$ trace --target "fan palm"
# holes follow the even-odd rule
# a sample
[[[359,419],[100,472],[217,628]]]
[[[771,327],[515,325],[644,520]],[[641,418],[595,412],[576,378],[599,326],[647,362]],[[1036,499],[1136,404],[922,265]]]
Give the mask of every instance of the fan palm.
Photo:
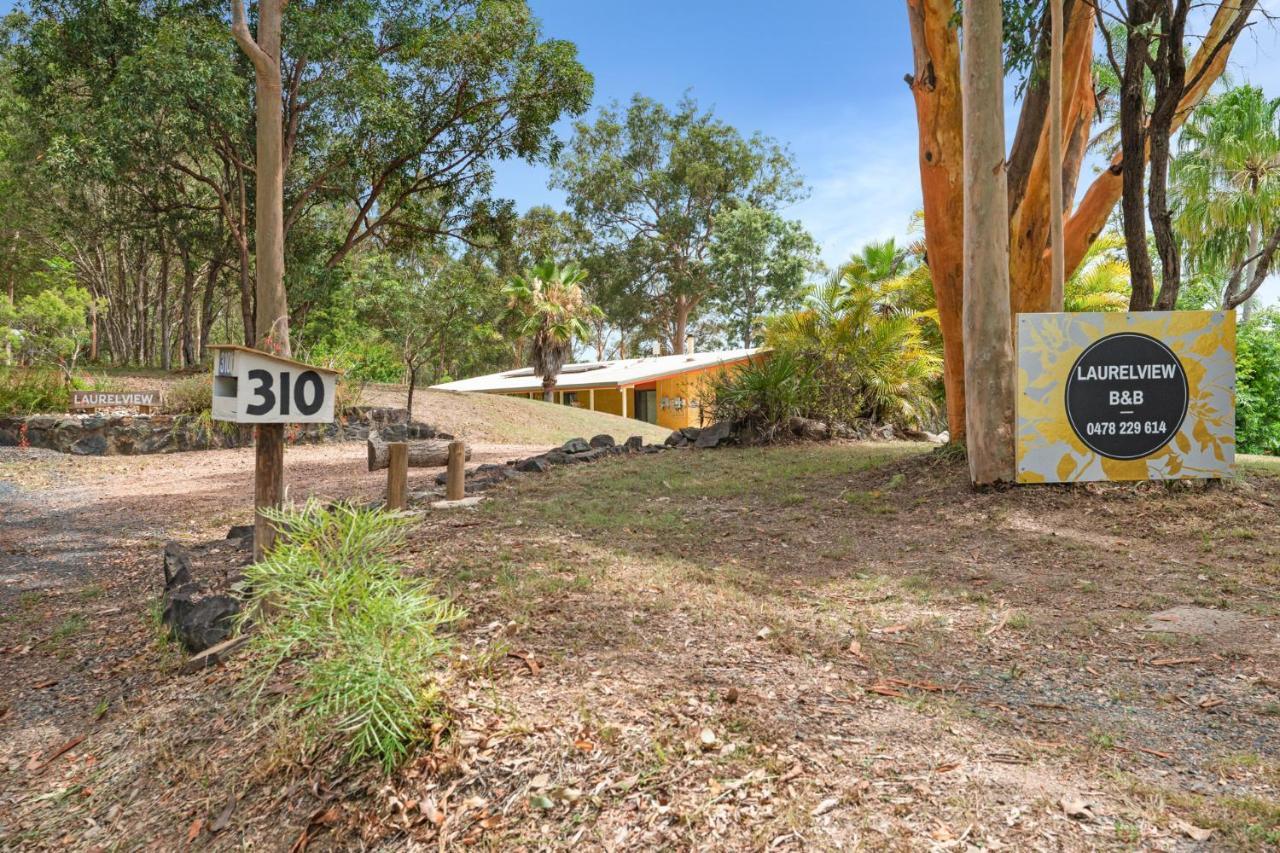
[[[544,401],[551,402],[559,372],[572,355],[574,342],[589,338],[589,330],[585,321],[599,313],[599,309],[588,303],[580,285],[587,275],[585,270],[572,263],[560,266],[548,259],[533,266],[522,275],[514,275],[505,289],[512,309],[520,312],[521,317],[517,325],[518,333],[527,339],[530,363],[535,375],[541,378]]]
[[[1268,99],[1260,88],[1246,85],[1233,88],[1202,105],[1184,127],[1172,169],[1177,231],[1188,246],[1188,259],[1193,267],[1236,269],[1258,255],[1260,236],[1275,227],[1280,211],[1280,99]]]

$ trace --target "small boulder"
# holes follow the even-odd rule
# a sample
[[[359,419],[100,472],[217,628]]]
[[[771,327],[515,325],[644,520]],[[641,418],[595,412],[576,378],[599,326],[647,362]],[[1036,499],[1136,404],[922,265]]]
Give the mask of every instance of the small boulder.
[[[633,435],[626,440],[623,446],[630,452],[638,451],[643,447],[644,443],[643,437],[638,435]]]
[[[679,430],[680,434],[689,442],[696,442],[703,428],[692,426],[686,426]]]
[[[247,525],[232,525],[229,529],[225,538],[228,540],[237,540],[248,539],[252,540],[255,534],[255,528],[253,524]]]
[[[587,452],[592,448],[584,438],[576,437],[565,442],[560,449],[567,454],[578,454]]]
[[[550,469],[551,465],[543,456],[535,456],[517,461],[513,467],[515,471],[523,473],[541,473]]]
[[[192,653],[200,652],[229,638],[234,628],[234,618],[240,609],[240,601],[229,595],[206,595],[192,577],[191,553],[177,542],[168,542],[163,551],[164,590],[162,620],[170,629],[171,636]]]
[[[831,434],[829,427],[825,422],[803,417],[791,417],[788,422],[788,427],[793,434],[798,437],[813,440],[826,440]]]
[[[617,445],[614,439],[611,435],[605,434],[600,434],[592,437],[589,441],[590,448],[608,448]]]
[[[718,447],[728,443],[733,437],[733,423],[729,421],[720,421],[710,426],[701,430],[695,443],[695,447],[702,449],[709,449]]]
[[[676,447],[683,447],[688,445],[689,441],[682,431],[676,430],[668,435],[664,442],[665,446]]]
[[[553,465],[562,465],[567,464],[571,455],[561,450],[551,450],[541,456],[548,462]]]

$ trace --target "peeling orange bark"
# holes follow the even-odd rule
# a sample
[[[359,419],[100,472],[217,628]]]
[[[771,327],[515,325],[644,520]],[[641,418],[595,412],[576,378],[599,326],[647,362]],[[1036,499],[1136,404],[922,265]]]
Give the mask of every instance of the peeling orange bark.
[[[960,49],[956,30],[952,25],[954,10],[952,0],[907,0],[914,58],[914,72],[908,79],[917,110],[921,182],[926,230],[925,243],[944,346],[944,382],[948,425],[952,442],[965,438],[964,356],[963,351],[963,154]]]
[[[1011,308],[1013,313],[1050,310],[1050,283],[1047,251],[1050,219],[1049,202],[1049,122],[1042,119],[1030,170],[1021,195],[1010,209],[1010,268]],[[1093,108],[1092,70],[1092,48],[1095,16],[1093,6],[1077,1],[1071,7],[1064,31],[1063,46],[1063,88],[1070,96],[1064,100],[1062,128],[1072,128],[1080,114]]]

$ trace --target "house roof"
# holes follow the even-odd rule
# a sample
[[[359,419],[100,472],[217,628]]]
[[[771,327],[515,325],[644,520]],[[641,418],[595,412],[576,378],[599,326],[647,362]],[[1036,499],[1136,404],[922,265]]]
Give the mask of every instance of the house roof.
[[[556,390],[625,387],[679,374],[741,361],[767,350],[763,348],[750,348],[595,362],[588,362],[565,365],[557,377]],[[532,368],[525,367],[431,386],[438,390],[496,393],[516,393],[542,390],[541,379],[534,375]]]

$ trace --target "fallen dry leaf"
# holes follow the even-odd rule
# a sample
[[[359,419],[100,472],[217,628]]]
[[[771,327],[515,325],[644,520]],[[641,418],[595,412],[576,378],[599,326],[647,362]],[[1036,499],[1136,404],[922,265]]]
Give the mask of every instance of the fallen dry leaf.
[[[839,797],[831,797],[823,800],[810,812],[811,816],[816,817],[825,814],[838,806],[840,802]]]
[[[1094,819],[1093,804],[1081,798],[1071,795],[1061,797],[1060,805],[1067,816],[1074,819],[1085,821],[1090,821]]]
[[[1205,841],[1209,839],[1213,833],[1213,829],[1198,827],[1186,821],[1176,818],[1171,821],[1171,827],[1194,841]]]

